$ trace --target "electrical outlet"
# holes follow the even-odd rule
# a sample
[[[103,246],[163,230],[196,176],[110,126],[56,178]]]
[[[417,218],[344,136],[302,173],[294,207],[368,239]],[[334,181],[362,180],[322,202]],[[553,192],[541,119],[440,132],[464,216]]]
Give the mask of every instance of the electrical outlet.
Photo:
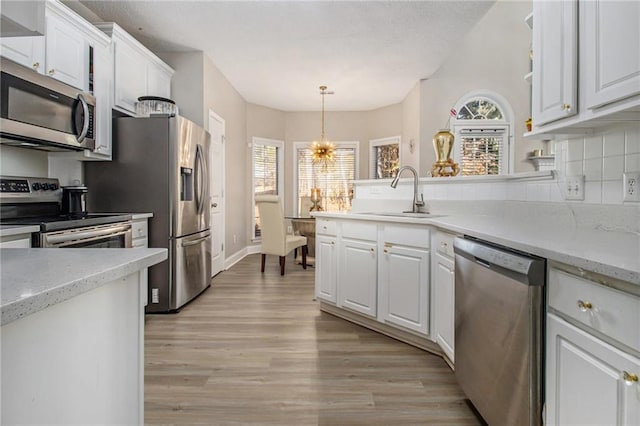
[[[288,226],[287,228],[287,232],[288,234],[292,234],[293,233],[293,229],[292,226]]]
[[[585,196],[585,175],[574,175],[572,176],[566,176],[564,184],[564,198],[567,200],[584,200]]]
[[[151,302],[155,304],[159,303],[159,289],[157,288],[152,288],[152,300]]]
[[[624,190],[623,201],[640,202],[640,172],[633,173],[623,173],[623,188]]]

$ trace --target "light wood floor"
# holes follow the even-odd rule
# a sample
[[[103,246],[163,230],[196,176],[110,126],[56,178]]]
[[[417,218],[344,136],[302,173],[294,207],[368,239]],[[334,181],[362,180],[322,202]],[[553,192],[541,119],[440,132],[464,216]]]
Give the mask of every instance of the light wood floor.
[[[313,296],[314,268],[304,270],[287,258],[286,276],[280,277],[277,257],[268,257],[265,275],[260,274],[259,255],[252,255],[215,277],[210,288],[178,314],[147,316],[145,343],[145,420],[147,424],[195,424],[218,425],[268,424],[277,425],[385,425],[408,424],[459,425],[480,424],[466,404],[452,372],[441,358],[319,311]]]

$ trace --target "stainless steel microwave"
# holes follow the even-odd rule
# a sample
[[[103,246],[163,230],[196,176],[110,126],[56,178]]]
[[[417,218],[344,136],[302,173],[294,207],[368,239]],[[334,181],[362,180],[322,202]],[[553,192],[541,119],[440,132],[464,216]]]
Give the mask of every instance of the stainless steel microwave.
[[[5,144],[40,149],[50,151],[57,151],[95,149],[95,112],[96,100],[94,96],[23,66],[0,56],[0,69],[1,73],[0,84],[0,143]]]

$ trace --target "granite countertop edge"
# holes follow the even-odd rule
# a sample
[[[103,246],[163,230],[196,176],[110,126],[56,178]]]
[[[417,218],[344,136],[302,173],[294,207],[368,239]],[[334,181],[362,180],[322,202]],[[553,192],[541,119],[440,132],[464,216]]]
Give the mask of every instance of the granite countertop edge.
[[[167,249],[153,248],[118,249],[21,249],[0,249],[2,284],[2,299],[0,321],[2,326],[89,291],[142,269],[164,261],[168,257]],[[80,260],[86,261],[88,256],[96,257],[93,262],[99,262],[100,250],[109,250],[118,251],[115,256],[104,261],[104,267],[88,273],[86,266],[82,266],[83,262],[66,265],[64,270],[57,279],[50,280],[44,279],[47,271],[55,275],[55,264],[60,261],[60,257],[67,254],[85,257]],[[29,271],[28,265],[34,263],[44,266],[36,273],[30,274],[23,271]],[[15,276],[20,276],[23,282],[17,282]],[[28,290],[33,288],[33,294]]]
[[[492,232],[483,228],[493,220],[487,217],[481,218],[470,215],[440,215],[435,214],[431,217],[422,218],[395,216],[386,216],[367,213],[333,212],[314,212],[313,215],[318,218],[335,219],[369,220],[380,222],[388,222],[429,225],[450,232],[467,235],[542,257],[557,262],[566,264],[640,286],[640,262],[633,262],[634,254],[617,245],[609,244],[603,239],[593,238],[593,247],[583,244],[579,247],[571,247],[560,240],[565,236],[561,230],[555,235],[551,232],[546,233],[549,238],[544,242],[540,242],[541,238],[538,229],[534,228],[528,229],[519,226],[517,231],[513,225],[501,224],[501,232]],[[632,245],[635,241],[636,247],[625,247],[633,251],[637,254],[640,250],[640,236],[635,235],[628,238]],[[609,234],[605,231],[591,231],[595,236],[600,235],[604,237]],[[613,252],[621,255],[613,260],[604,258]],[[572,229],[572,236],[580,236],[580,232],[584,233],[588,231]],[[590,248],[590,254],[583,253]],[[619,245],[619,239],[614,242]],[[511,236],[518,235],[517,239]]]

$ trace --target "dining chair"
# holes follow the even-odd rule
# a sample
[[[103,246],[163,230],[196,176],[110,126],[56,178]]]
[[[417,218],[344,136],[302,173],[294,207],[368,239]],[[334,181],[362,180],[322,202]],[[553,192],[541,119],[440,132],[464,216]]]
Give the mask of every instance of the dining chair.
[[[302,265],[305,270],[307,266],[306,260],[308,251],[307,238],[302,236],[287,234],[286,229],[283,208],[280,199],[277,195],[257,195],[255,199],[259,212],[262,243],[261,252],[261,272],[264,274],[266,254],[279,256],[281,275],[285,274],[285,262],[286,256],[293,250],[299,247],[302,247]]]

